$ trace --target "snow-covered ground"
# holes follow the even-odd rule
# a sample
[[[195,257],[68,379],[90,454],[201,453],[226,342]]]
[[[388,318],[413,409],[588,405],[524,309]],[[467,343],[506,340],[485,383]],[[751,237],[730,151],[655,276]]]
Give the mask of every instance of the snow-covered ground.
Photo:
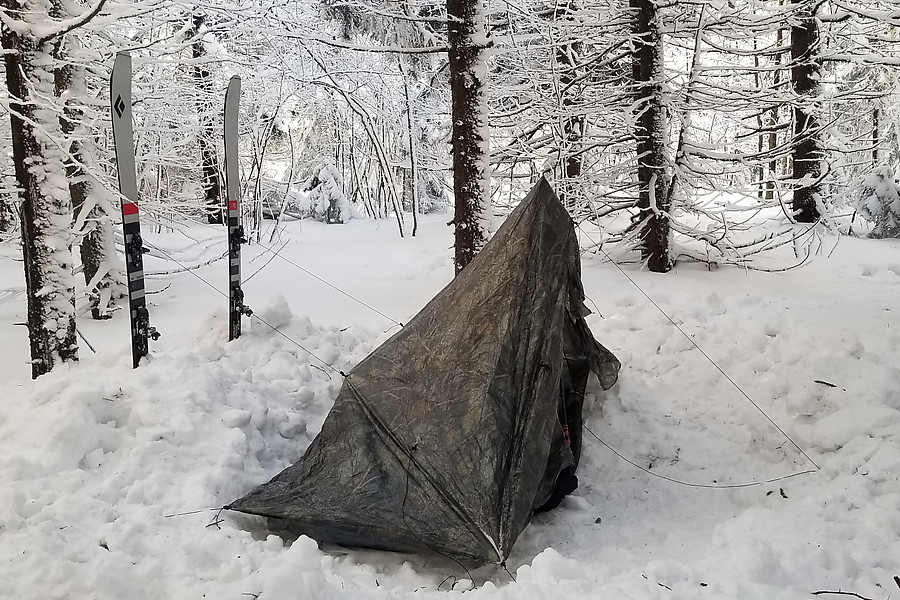
[[[612,265],[603,255],[585,254],[582,265],[594,332],[624,363],[618,384],[604,397],[594,388],[586,425],[603,443],[586,434],[578,491],[557,509],[534,519],[515,547],[508,572],[491,566],[470,572],[432,557],[320,548],[306,537],[287,545],[251,517],[214,511],[297,460],[318,430],[341,381],[321,360],[346,371],[420,308],[452,277],[448,215],[427,216],[417,238],[400,239],[390,221],[356,221],[340,226],[291,221],[273,246],[281,257],[256,244],[245,248],[246,301],[265,321],[245,319],[245,336],[226,343],[225,261],[149,280],[151,319],[163,335],[144,364],[132,371],[126,315],[120,310],[109,323],[80,319],[80,331],[98,352],[81,347],[82,360],[32,382],[28,378],[24,284],[14,245],[0,247],[0,598],[199,599],[419,598],[453,596],[499,599],[803,599],[818,591],[851,592],[873,600],[900,597],[900,431],[900,242],[842,238],[830,256],[818,256],[802,269],[773,274],[687,264],[664,276]],[[169,254],[185,266],[199,264],[225,252],[222,230],[196,225],[145,235],[154,249],[146,264],[148,272],[178,270],[179,264],[155,258]],[[809,470],[814,472],[762,484],[731,488],[703,487],[761,482]],[[310,272],[369,305],[370,309],[313,277]],[[640,289],[678,324],[673,325]]]

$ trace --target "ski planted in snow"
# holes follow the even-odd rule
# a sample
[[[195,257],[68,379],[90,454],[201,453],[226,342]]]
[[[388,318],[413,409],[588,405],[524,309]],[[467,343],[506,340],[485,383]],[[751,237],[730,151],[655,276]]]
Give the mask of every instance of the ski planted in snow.
[[[241,331],[241,315],[251,315],[252,311],[243,303],[244,295],[241,286],[241,245],[246,241],[241,219],[238,154],[238,113],[241,82],[239,76],[232,76],[226,91],[224,111],[224,141],[229,261],[229,341],[239,338]]]
[[[159,339],[159,333],[150,325],[149,314],[146,306],[142,254],[144,250],[140,230],[140,218],[135,168],[135,158],[132,123],[132,107],[131,96],[132,66],[130,53],[118,52],[112,71],[110,83],[111,114],[119,187],[122,198],[121,204],[129,298],[129,307],[133,364],[135,368],[139,365],[140,359],[148,354],[149,348],[148,337],[154,340]]]

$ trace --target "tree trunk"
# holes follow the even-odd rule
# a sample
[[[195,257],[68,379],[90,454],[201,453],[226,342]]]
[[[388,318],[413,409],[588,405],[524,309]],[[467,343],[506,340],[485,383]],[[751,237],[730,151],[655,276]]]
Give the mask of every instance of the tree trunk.
[[[55,95],[63,101],[62,111],[59,116],[60,127],[67,140],[69,154],[65,160],[66,177],[73,208],[73,215],[77,229],[81,231],[80,252],[85,287],[93,319],[107,319],[111,317],[110,310],[116,300],[127,293],[124,280],[117,264],[113,225],[110,217],[103,207],[91,198],[91,186],[82,166],[87,158],[84,151],[84,135],[76,135],[81,114],[79,109],[73,106],[73,84],[77,84],[75,78],[84,76],[69,64],[59,64],[55,72]],[[68,38],[64,38],[56,45],[56,58],[60,61]]]
[[[55,174],[65,173],[63,153],[53,143],[61,137],[58,118],[47,118],[48,111],[36,110],[36,104],[54,95],[54,74],[46,58],[54,52],[50,42],[39,43],[31,37],[18,35],[5,26],[2,37],[9,100],[12,146],[16,180],[21,194],[21,233],[28,304],[28,322],[33,379],[50,371],[57,363],[78,359],[75,325],[75,290],[71,249],[72,241],[72,210],[67,183]],[[4,8],[14,15],[19,8],[13,0],[4,0]]]
[[[398,62],[400,72],[404,87],[404,95],[406,107],[407,127],[409,135],[408,140],[410,160],[410,184],[411,208],[413,223],[412,236],[416,235],[418,227],[419,199],[419,167],[417,143],[418,135],[416,121],[413,112],[413,103],[411,98],[406,70],[403,65],[402,58]]]
[[[216,124],[215,113],[210,101],[213,88],[212,76],[204,63],[207,55],[203,42],[203,15],[194,15],[193,20],[193,29],[191,33],[195,39],[192,44],[193,74],[197,92],[196,101],[199,124],[198,140],[201,162],[203,201],[209,224],[225,224],[224,198],[221,192],[221,183],[215,144]]]
[[[635,131],[638,166],[640,235],[643,260],[652,272],[668,272],[672,266],[669,251],[670,224],[666,140],[667,136],[667,121],[663,87],[664,73],[663,43],[655,0],[630,0],[630,6],[635,10],[632,70],[636,95],[635,103],[637,114]]]
[[[823,171],[824,151],[820,121],[818,115],[817,99],[819,95],[822,70],[819,54],[821,42],[816,10],[819,3],[808,0],[791,0],[797,8],[798,22],[791,27],[791,53],[792,63],[791,72],[793,89],[797,97],[794,114],[793,176],[795,188],[793,193],[792,210],[797,221],[803,223],[811,223],[820,219],[821,181]]]
[[[486,89],[486,67],[484,57],[486,42],[484,19],[478,0],[447,0],[449,60],[451,99],[453,183],[455,199],[454,227],[455,247],[454,263],[456,275],[468,265],[487,240],[489,219],[489,188]]]
[[[774,199],[776,188],[776,183],[781,175],[778,170],[778,159],[773,156],[768,165],[769,175],[766,192],[765,200],[770,200]],[[776,127],[779,120],[779,106],[777,105],[770,110],[768,124],[771,129],[769,133],[768,150],[773,152],[778,144],[778,133]],[[776,67],[773,77],[773,88],[779,89],[782,78],[782,71],[780,67],[782,63],[782,53],[778,52],[775,56],[775,63]],[[784,31],[780,26],[776,34],[776,46],[780,48],[783,43]]]
[[[571,211],[576,201],[574,191],[581,176],[583,163],[581,149],[585,133],[586,118],[584,114],[578,114],[575,110],[582,93],[582,86],[576,86],[578,75],[578,64],[583,44],[579,41],[569,41],[556,48],[556,60],[561,69],[559,80],[562,110],[562,127],[563,149],[561,158],[562,168],[562,180],[558,195],[561,202]],[[574,0],[570,0],[558,8],[557,19],[568,19],[579,8]]]
[[[756,184],[758,187],[757,195],[761,200],[765,194],[766,181],[765,166],[761,164],[753,167],[753,171],[756,175]],[[757,138],[757,153],[761,156],[765,147],[765,142],[768,134],[764,130],[765,125],[762,111],[756,117],[759,130]],[[758,45],[757,40],[753,39],[754,59],[754,65],[755,69],[753,75],[755,89],[761,89],[762,85],[762,79],[759,71],[761,64],[760,58],[758,54]]]
[[[873,169],[879,166],[880,123],[880,111],[879,106],[873,106],[872,117],[872,141],[873,145],[872,150],[872,157]]]

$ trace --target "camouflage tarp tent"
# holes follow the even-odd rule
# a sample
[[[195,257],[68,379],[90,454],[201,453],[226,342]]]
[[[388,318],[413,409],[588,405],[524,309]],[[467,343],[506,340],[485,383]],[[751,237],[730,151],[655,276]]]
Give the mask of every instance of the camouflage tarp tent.
[[[614,384],[620,364],[614,356],[594,339],[586,324],[579,251],[572,221],[549,184],[542,179],[468,267],[398,332],[351,370],[320,432],[300,461],[226,508],[280,520],[284,526],[323,542],[401,551],[432,551],[474,563],[503,563],[534,511],[557,504],[577,483],[572,474],[580,453],[581,405],[589,368],[598,376],[604,390]]]

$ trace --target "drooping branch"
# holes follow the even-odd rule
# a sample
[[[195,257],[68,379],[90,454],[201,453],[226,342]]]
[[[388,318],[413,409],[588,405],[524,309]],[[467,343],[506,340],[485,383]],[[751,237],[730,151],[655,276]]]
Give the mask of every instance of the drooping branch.
[[[107,0],[97,0],[94,5],[78,16],[58,21],[55,23],[55,27],[49,32],[38,38],[38,44],[42,44],[55,38],[60,37],[74,30],[84,26],[100,13]]]

